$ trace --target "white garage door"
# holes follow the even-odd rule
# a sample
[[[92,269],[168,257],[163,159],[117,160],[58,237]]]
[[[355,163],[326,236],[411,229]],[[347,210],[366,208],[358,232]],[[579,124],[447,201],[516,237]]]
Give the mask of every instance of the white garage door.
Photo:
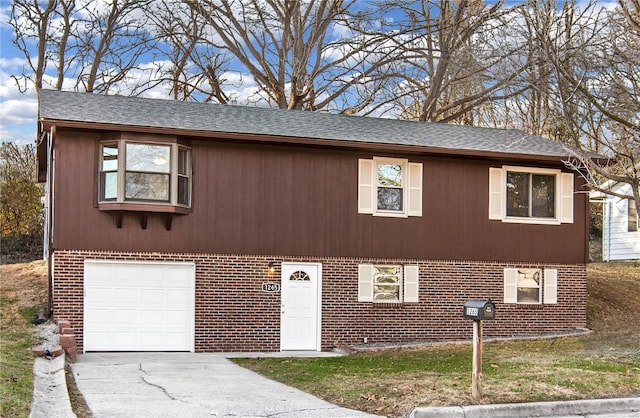
[[[84,351],[194,351],[194,325],[195,265],[190,263],[131,262],[94,260],[86,260],[84,266]]]

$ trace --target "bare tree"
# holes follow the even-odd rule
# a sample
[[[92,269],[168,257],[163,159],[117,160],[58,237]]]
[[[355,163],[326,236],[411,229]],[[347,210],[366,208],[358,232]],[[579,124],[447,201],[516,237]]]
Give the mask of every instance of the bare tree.
[[[561,123],[557,125],[559,136],[564,136],[576,149],[574,158],[567,164],[582,170],[591,187],[600,191],[605,180],[631,184],[632,194],[619,197],[634,198],[640,207],[640,49],[640,31],[637,25],[639,11],[637,1],[629,2],[624,1],[616,10],[603,10],[595,2],[579,7],[572,3],[570,7],[564,7],[556,20],[556,39],[546,39],[544,50],[546,58],[551,65],[556,79],[556,96],[555,109],[561,113]],[[610,158],[609,164],[601,165],[601,159],[593,159],[593,151]]]
[[[502,28],[512,8],[505,8],[501,0],[489,6],[478,0],[423,0],[419,2],[388,2],[388,8],[405,17],[399,22],[390,22],[391,27],[383,27],[381,33],[387,33],[389,41],[397,44],[401,51],[397,56],[394,76],[397,81],[392,99],[393,104],[400,108],[402,117],[424,121],[435,121],[471,124],[485,124],[487,116],[482,111],[492,103],[505,100],[526,88],[519,84],[517,78],[524,66],[519,51],[522,47],[511,37],[505,37]]]
[[[351,11],[355,0],[310,0],[306,1],[290,0],[279,1],[271,0],[183,0],[190,8],[205,18],[213,35],[217,36],[224,47],[255,80],[259,88],[260,98],[280,108],[313,110],[328,109],[349,113],[361,112],[371,101],[380,88],[381,72],[392,59],[376,52],[377,40],[348,30],[346,22],[350,20],[358,20],[366,14],[362,12],[357,16]]]
[[[14,45],[24,54],[30,71],[25,71],[20,76],[14,75],[19,88],[23,93],[27,88],[26,81],[32,81],[36,89],[41,89],[43,85],[43,79],[48,65],[55,65],[57,68],[55,85],[57,89],[61,88],[64,78],[64,74],[67,67],[66,57],[68,40],[71,29],[70,15],[75,7],[75,0],[51,0],[42,4],[36,1],[22,0],[14,0],[11,7],[10,24],[15,31]],[[63,22],[56,27],[55,21]],[[35,43],[35,48],[30,45]]]
[[[72,85],[77,90],[107,92],[127,82],[132,72],[140,70],[141,58],[154,44],[147,27],[147,9],[152,0],[114,0],[106,4],[98,2],[78,2],[74,0],[49,0],[45,2],[26,0],[14,0],[11,9],[10,23],[15,33],[14,43],[26,58],[28,70],[14,76],[22,92],[27,89],[29,80],[37,90],[44,87],[63,89],[66,83]],[[133,95],[140,90],[139,84],[129,87]],[[136,74],[136,80],[149,81]]]
[[[146,26],[148,19],[145,12],[152,0],[112,0],[106,10],[101,7],[85,7],[84,12],[86,16],[81,18],[78,26],[82,28],[76,32],[78,47],[78,56],[81,72],[77,80],[82,89],[88,92],[108,92],[126,79],[133,70],[139,70],[140,59],[142,55],[152,49],[154,41],[150,36]],[[135,94],[139,86],[133,86],[131,93]],[[139,75],[135,78],[141,79]]]
[[[186,100],[193,99],[206,102],[213,100],[223,104],[229,101],[229,93],[225,92],[226,82],[225,74],[228,70],[230,58],[226,56],[224,51],[207,31],[208,27],[202,16],[191,8],[187,8],[181,3],[174,0],[164,0],[156,5],[156,11],[150,15],[155,25],[155,30],[160,41],[154,53],[154,59],[160,62],[167,60],[171,63],[167,68],[160,68],[158,82],[167,82],[170,87],[170,94],[174,100]]]

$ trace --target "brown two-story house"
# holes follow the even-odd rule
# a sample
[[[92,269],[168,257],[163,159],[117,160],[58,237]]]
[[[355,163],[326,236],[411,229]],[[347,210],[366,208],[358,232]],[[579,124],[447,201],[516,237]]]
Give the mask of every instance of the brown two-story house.
[[[54,317],[70,320],[82,351],[242,351],[329,350],[337,346],[367,343],[457,340],[470,339],[470,322],[461,315],[465,300],[490,298],[496,305],[496,320],[485,323],[485,336],[529,336],[569,331],[586,326],[587,196],[582,178],[564,167],[569,151],[559,143],[517,131],[294,111],[42,90],[39,105],[39,179],[48,183],[46,243],[51,265],[51,303]]]

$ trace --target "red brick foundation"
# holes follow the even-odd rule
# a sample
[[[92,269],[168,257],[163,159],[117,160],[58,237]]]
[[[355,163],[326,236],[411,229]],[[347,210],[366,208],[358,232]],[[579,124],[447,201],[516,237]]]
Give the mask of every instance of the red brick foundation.
[[[83,351],[83,272],[85,259],[107,259],[112,260],[194,262],[196,267],[195,351],[278,351],[280,347],[280,293],[268,293],[261,290],[263,282],[280,282],[280,262],[322,262],[322,350],[329,350],[337,346],[361,344],[366,337],[369,343],[424,341],[463,340],[471,338],[471,321],[461,316],[463,303],[471,299],[491,299],[496,305],[496,321],[484,321],[483,332],[485,337],[531,336],[566,331],[586,326],[586,265],[438,261],[430,260],[376,259],[223,255],[95,252],[91,251],[55,251],[53,266],[53,300],[54,318],[65,318],[73,328],[79,350]],[[359,263],[400,264],[418,264],[420,272],[420,303],[394,304],[378,304],[357,302],[357,267]],[[544,267],[558,269],[558,303],[551,305],[525,305],[503,304],[503,269],[507,267]],[[275,262],[276,272],[270,273],[267,267],[270,260]]]

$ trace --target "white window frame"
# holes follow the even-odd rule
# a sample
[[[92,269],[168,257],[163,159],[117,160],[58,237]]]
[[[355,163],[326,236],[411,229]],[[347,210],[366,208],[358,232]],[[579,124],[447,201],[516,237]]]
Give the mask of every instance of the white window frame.
[[[406,159],[383,157],[375,157],[372,159],[359,159],[358,174],[358,213],[384,217],[399,217],[422,216],[422,163],[411,163]],[[377,203],[378,199],[378,166],[382,164],[400,165],[402,172],[402,210],[397,211],[391,210],[378,209]]]
[[[98,199],[99,203],[120,203],[124,204],[128,203],[176,206],[190,208],[192,199],[192,171],[191,148],[175,142],[150,141],[130,139],[116,139],[101,141],[100,146]],[[125,199],[126,177],[126,148],[127,144],[155,145],[170,147],[169,197],[169,201],[155,201],[132,199]],[[118,150],[117,167],[117,186],[116,199],[110,199],[102,200],[103,192],[102,170],[104,153],[102,147],[116,145]],[[178,177],[187,177],[188,197],[188,201],[186,204],[178,203]],[[179,150],[184,150],[188,151],[189,162],[186,175],[179,175],[178,170]]]
[[[489,219],[512,223],[544,224],[551,225],[559,225],[563,223],[573,223],[573,193],[574,177],[573,173],[565,173],[558,169],[551,169],[532,167],[508,166],[503,166],[500,168],[489,167]],[[518,172],[532,174],[555,175],[554,218],[530,217],[521,217],[507,216],[506,212],[507,200],[507,172]]]
[[[382,264],[358,264],[358,302],[389,303],[417,303],[419,300],[419,269],[418,265]],[[399,298],[396,300],[374,300],[374,288],[375,284],[374,280],[375,270],[376,267],[396,267],[400,268],[399,288]]]
[[[558,273],[557,269],[547,268],[537,268],[527,267],[525,268],[505,268],[503,275],[504,279],[503,300],[505,304],[531,305],[552,304],[557,304]],[[518,281],[520,272],[533,272],[538,270],[541,275],[539,286],[539,302],[518,302]]]

